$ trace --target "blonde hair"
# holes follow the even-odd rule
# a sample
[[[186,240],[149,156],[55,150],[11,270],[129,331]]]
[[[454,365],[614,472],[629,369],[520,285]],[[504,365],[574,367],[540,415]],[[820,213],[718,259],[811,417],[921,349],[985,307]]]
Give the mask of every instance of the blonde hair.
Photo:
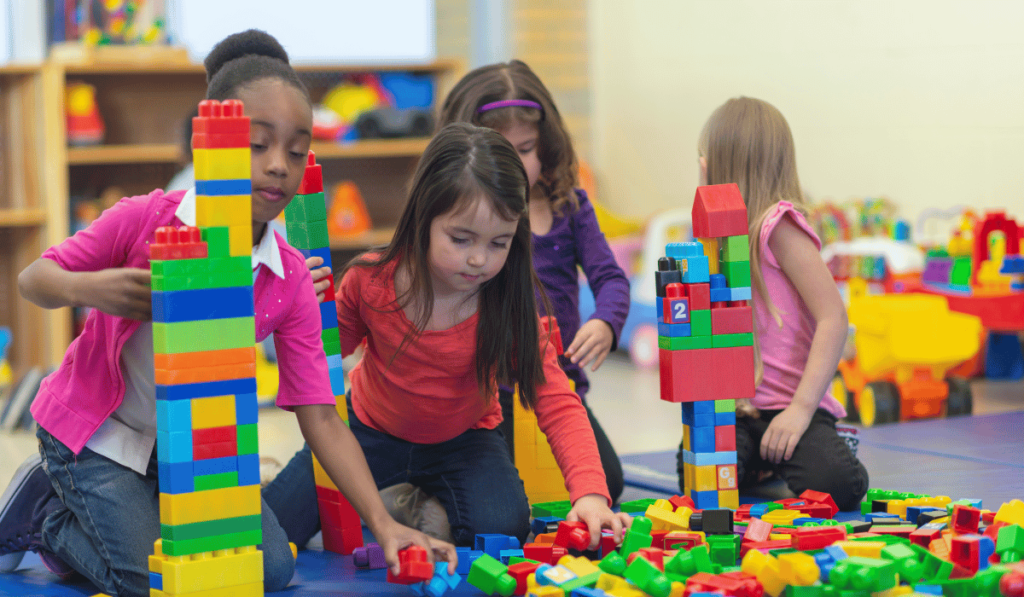
[[[698,142],[698,154],[706,160],[706,184],[737,183],[747,208],[749,237],[751,278],[754,293],[762,301],[777,324],[782,326],[781,314],[769,297],[761,270],[761,231],[764,220],[773,207],[780,201],[789,201],[800,211],[807,215],[797,173],[793,137],[787,122],[779,110],[765,101],[747,97],[731,98],[714,111],[702,129]],[[764,369],[756,334],[754,343],[756,383],[760,384]]]

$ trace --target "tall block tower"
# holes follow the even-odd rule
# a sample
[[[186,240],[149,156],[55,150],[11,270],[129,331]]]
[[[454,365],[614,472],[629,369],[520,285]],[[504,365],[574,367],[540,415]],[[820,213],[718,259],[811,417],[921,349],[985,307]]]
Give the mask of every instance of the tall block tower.
[[[161,227],[150,245],[157,419],[161,536],[149,561],[152,596],[228,594],[246,597],[263,594],[263,558],[256,546],[262,543],[261,507],[255,369],[253,280],[251,262],[251,160],[249,146],[249,121],[239,100],[200,102],[199,115],[193,120],[197,227]]]
[[[327,224],[327,216],[321,166],[316,163],[314,153],[310,150],[304,176],[296,195],[285,209],[285,220],[289,244],[296,248],[307,258],[317,256],[323,259],[323,267],[331,268],[333,272]],[[353,507],[349,504],[314,455],[313,465],[324,546],[327,550],[346,555],[351,554],[355,548],[363,545],[361,520]],[[320,304],[323,346],[327,360],[331,384],[339,415],[347,424],[348,418],[333,281]]]
[[[685,492],[699,508],[739,508],[736,463],[735,400],[754,397],[753,329],[747,217],[745,205],[736,184],[698,187],[692,213],[694,242],[669,244],[656,272],[659,343],[659,362],[662,400],[682,404],[684,475]]]

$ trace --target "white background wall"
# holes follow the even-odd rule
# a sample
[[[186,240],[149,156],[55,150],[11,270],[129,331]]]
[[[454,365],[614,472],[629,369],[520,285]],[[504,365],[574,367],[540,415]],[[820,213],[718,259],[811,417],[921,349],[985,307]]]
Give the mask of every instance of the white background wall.
[[[590,13],[594,164],[604,203],[621,213],[643,217],[668,206],[690,205],[697,182],[695,140],[709,113],[731,96],[746,95],[770,101],[787,117],[795,138],[801,183],[813,199],[890,196],[912,222],[922,209],[968,203],[983,208],[1003,207],[1024,218],[1024,2],[1003,0],[591,0]]]

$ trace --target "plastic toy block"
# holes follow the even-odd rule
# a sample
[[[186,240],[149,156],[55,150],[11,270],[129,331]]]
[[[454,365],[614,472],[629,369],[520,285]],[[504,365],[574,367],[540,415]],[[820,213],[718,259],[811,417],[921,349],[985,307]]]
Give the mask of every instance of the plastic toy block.
[[[711,315],[711,310],[692,310],[690,316],[691,335],[695,337],[708,336],[712,336]]]
[[[199,398],[188,401],[163,401],[170,405],[183,404],[189,406],[190,416],[190,426],[197,430],[237,425],[235,397],[230,395],[205,398]]]
[[[558,531],[558,523],[565,519],[557,517],[534,517],[531,523],[531,532],[537,535]]]
[[[712,338],[710,335],[704,336],[658,336],[658,348],[669,351],[685,351],[708,350],[712,349]],[[672,327],[679,327],[683,325],[689,326],[689,324],[680,324]]]
[[[189,594],[225,588],[234,588],[252,583],[258,583],[262,589],[263,577],[263,554],[253,546],[248,546],[225,550],[226,553],[202,553],[191,556],[180,557],[165,555],[162,548],[163,540],[157,539],[159,547],[155,547],[156,555],[150,556],[150,571],[162,575],[163,592],[168,595]],[[224,595],[245,594],[228,592]]]
[[[244,133],[248,135],[250,131],[249,118],[244,116],[244,106],[240,100],[231,99],[221,102],[217,100],[203,100],[199,102],[197,116],[193,118],[193,133],[212,134]],[[244,147],[248,147],[248,141],[245,142]]]
[[[726,262],[721,264],[721,271],[725,276],[728,287],[733,288],[751,287],[751,278],[749,261],[736,261],[734,262]]]
[[[901,581],[905,581],[912,584],[921,580],[924,575],[925,566],[918,558],[916,553],[909,546],[901,544],[893,544],[882,549],[881,557],[895,563]]]
[[[637,557],[627,568],[624,574],[625,578],[630,581],[643,591],[652,597],[668,597],[671,590],[671,585],[669,579],[649,561],[642,557]]]
[[[685,286],[686,296],[689,300],[689,306],[691,311],[704,311],[709,310],[711,305],[710,290],[709,284],[703,283],[698,284],[690,284]]]
[[[732,411],[720,412],[715,412],[715,419],[714,423],[716,427],[723,426],[732,425],[734,426],[736,422],[736,414],[734,408]],[[718,401],[713,401],[717,403]]]
[[[319,257],[324,260],[323,264],[316,267],[328,267],[333,269],[332,264],[330,249],[329,247],[322,247],[324,248],[312,249],[299,249],[305,260],[311,257]]]
[[[410,587],[417,596],[440,597],[450,590],[454,590],[461,583],[461,577],[457,573],[449,575],[447,571],[447,562],[436,562],[434,576],[427,582],[420,584],[415,584]]]
[[[831,511],[829,518],[833,518],[839,512],[839,508],[835,503],[831,495],[827,493],[807,489],[798,496],[807,501],[828,505]]]
[[[498,534],[476,534],[474,538],[474,550],[481,551],[497,559],[501,550],[512,549],[518,549],[520,546],[518,539],[510,536]]]
[[[790,533],[792,546],[793,548],[805,551],[824,548],[838,541],[844,540],[846,536],[845,528],[840,526],[833,527],[802,527],[795,529]]]
[[[703,532],[697,531],[673,531],[665,534],[663,541],[663,549],[670,551],[679,550],[687,550],[702,544],[705,542],[705,536]]]
[[[656,296],[661,297],[667,296],[665,288],[672,283],[682,283],[682,272],[678,270],[676,265],[673,259],[663,257],[659,259],[658,265],[659,269],[655,272]]]
[[[1024,556],[1024,527],[1017,525],[1008,525],[998,529],[995,547],[995,551],[1000,557],[1002,562],[1007,563],[1020,561]]]
[[[235,425],[257,424],[258,420],[258,398],[255,392],[250,393],[235,394]]]
[[[362,530],[359,528],[341,529],[328,525],[322,523],[322,532],[324,547],[325,550],[344,555],[349,555],[358,547],[362,546]]]
[[[766,541],[771,533],[773,525],[760,519],[753,518],[747,523],[747,528],[744,534],[744,540],[759,542]]]
[[[781,579],[788,585],[802,586],[811,586],[820,579],[820,570],[813,556],[800,552],[780,554],[778,558]]]
[[[720,273],[714,273],[710,276],[709,289],[710,295],[709,297],[712,304],[729,302],[731,299],[731,291],[727,284],[725,276]]]
[[[162,575],[154,573],[150,573],[150,588],[158,591],[162,591],[163,586],[162,579]],[[103,594],[99,594],[93,597],[108,597]]]
[[[212,351],[168,354],[158,353],[154,355],[155,368],[167,370],[206,367],[213,367],[226,365],[250,363],[255,362],[255,350],[253,346],[240,348]]]
[[[541,564],[535,572],[535,579],[538,585],[559,586],[577,578],[577,575],[560,565],[553,566],[546,564]]]
[[[684,451],[684,461],[696,466],[715,465],[727,465],[736,463],[736,451],[725,452],[703,453],[695,453],[691,451]]]
[[[156,402],[157,416],[157,431],[172,432],[176,430],[184,431],[193,427],[192,420],[192,408],[191,401],[165,401],[161,400]]]
[[[717,488],[719,491],[724,490],[734,490],[738,488],[737,474],[736,465],[717,465]],[[724,507],[725,507],[725,504],[719,504]]]
[[[522,549],[505,549],[499,551],[499,561],[506,566],[509,565],[513,558],[523,559],[524,554]]]
[[[578,522],[560,521],[554,543],[559,546],[573,549],[579,551],[584,551],[590,542],[590,535],[586,523],[582,522]]]
[[[194,481],[194,475],[193,466],[191,461],[185,462],[158,462],[158,474],[160,491],[165,493],[174,494],[190,493],[196,491]]]
[[[661,380],[661,399],[673,403],[690,402],[718,398],[711,394],[711,379],[705,374],[709,371],[714,371],[714,352],[710,349],[688,350],[671,350],[659,349],[659,369]],[[752,375],[749,385],[753,385]]]
[[[251,224],[243,226],[232,226],[228,227],[229,233],[228,239],[229,243],[228,248],[229,252],[229,256],[236,256],[251,255],[252,242],[251,241]]]
[[[234,179],[246,179],[251,178],[251,151],[247,146],[237,148],[201,149],[193,152],[193,160],[196,179],[207,180]]]
[[[700,572],[710,573],[714,573],[714,567],[710,559],[709,550],[707,545],[700,545],[688,550],[680,550],[665,563],[665,573],[688,577]]]
[[[712,348],[724,348],[748,346],[753,346],[753,333],[744,333],[742,334],[730,334],[716,335],[712,336]]]
[[[691,496],[698,508],[703,509],[719,508],[718,495],[717,490],[710,490],[708,491],[691,491]]]
[[[737,184],[731,184],[701,186],[697,188],[692,211],[692,229],[694,237],[709,238],[748,235],[748,226],[746,208]]]
[[[558,560],[567,555],[568,551],[566,548],[549,543],[529,543],[523,546],[524,557],[530,560],[546,563],[552,565],[557,564]]]
[[[192,434],[191,430],[185,431],[162,431],[158,429],[157,434],[157,448],[159,461],[168,463],[192,461],[193,457],[192,448]]]
[[[195,259],[208,257],[208,247],[202,241],[199,228],[184,226],[177,228],[166,226],[156,228],[154,240],[150,245],[150,259],[162,260]]]
[[[830,573],[830,584],[841,590],[849,589],[873,592],[885,591],[896,586],[896,567],[894,563],[886,561],[852,556],[836,563]]]
[[[235,427],[236,431],[236,437],[237,451],[238,455],[254,454],[258,453],[258,433],[256,424],[240,424]]]
[[[163,540],[163,549],[167,556],[184,556],[206,552],[211,552],[248,546],[258,545],[262,543],[262,528],[238,533],[226,534],[179,541],[175,540]]]
[[[156,385],[156,396],[158,400],[178,400],[235,394],[251,393],[256,391],[256,385],[255,378],[238,379],[175,385]]]
[[[297,248],[306,249],[321,248],[329,245],[329,239],[326,227],[322,222],[287,221],[286,226],[288,243]]]
[[[379,544],[372,542],[363,547],[356,548],[353,552],[353,559],[356,566],[360,568],[375,569],[382,569],[387,567],[383,550]]]
[[[169,291],[190,290],[208,288],[218,288],[244,286],[252,281],[251,272],[237,272],[224,274],[211,274],[191,276],[176,276],[168,277],[157,275],[152,276],[152,285],[154,291]]]
[[[686,324],[690,322],[689,300],[685,298],[675,297],[668,297],[663,300],[664,308],[663,315],[664,319],[663,323],[672,324]],[[673,291],[670,287],[669,292]]]
[[[712,358],[712,366],[704,371],[714,371],[713,384],[710,398],[715,400],[726,399],[752,398],[754,394],[754,372],[753,349],[751,345],[741,347],[714,348],[710,351]]]
[[[302,180],[298,189],[297,194],[304,195],[315,193],[320,193],[323,191],[322,168],[319,164],[316,164],[314,152],[310,151],[307,157],[307,163]]]
[[[743,235],[729,236],[721,240],[721,260],[726,262],[749,261],[750,250],[749,249],[749,236],[746,234]]]
[[[285,214],[286,220],[291,220],[309,222],[325,222],[324,226],[326,226],[327,215],[324,192],[300,195],[296,195],[285,209]]]
[[[160,493],[160,510],[161,524],[179,525],[244,516],[261,514],[260,486],[242,486],[214,490],[198,493],[176,495]]]
[[[709,256],[709,273],[712,275],[720,273],[718,269],[720,260],[720,248],[719,239],[713,238],[699,238],[695,239],[702,245],[704,255]]]
[[[252,190],[251,180],[247,178],[228,180],[205,180],[196,178],[195,183],[195,188],[197,197],[202,196],[208,197],[231,196],[251,196]]]
[[[328,370],[332,391],[335,396],[343,395],[345,394],[344,375],[344,370],[340,367],[335,367]]]
[[[531,516],[549,516],[564,519],[572,507],[568,500],[563,500],[559,501],[555,501],[539,503],[535,503],[531,505]]]
[[[206,475],[211,475],[229,472],[237,472],[238,468],[238,463],[237,456],[225,457],[212,459],[198,460],[193,462],[193,474],[197,476]]]
[[[248,378],[255,378],[255,363],[211,367],[167,370],[161,369],[155,369],[155,384],[171,386],[243,379]]]
[[[466,580],[470,584],[476,587],[485,593],[490,595],[496,593],[505,597],[510,597],[514,592],[517,586],[516,579],[508,574],[508,568],[492,557],[487,554],[483,554],[473,562]]]
[[[196,223],[200,228],[213,227],[221,227],[240,226],[247,222],[251,223],[251,195],[228,195],[212,197],[200,195],[196,197]]]
[[[154,352],[167,354],[208,351],[251,347],[255,340],[254,320],[252,316],[211,320],[189,321],[170,323],[153,322]]]
[[[714,451],[718,452],[725,451],[736,451],[736,432],[735,425],[724,425],[714,427]]]
[[[675,512],[658,508],[652,505],[645,512],[644,516],[652,522],[652,546],[655,544],[654,539],[654,533],[661,531],[669,531],[684,530],[689,528],[689,516],[684,516]]]
[[[208,256],[211,258],[231,258],[230,243],[230,227],[209,227],[202,230],[202,240],[207,243],[208,249]],[[251,266],[251,250],[249,257]]]
[[[717,418],[718,414],[723,413],[731,414],[735,417],[735,413],[736,405],[735,400],[713,400],[716,416],[716,425],[717,423]],[[734,417],[733,419],[733,424],[735,421]]]
[[[950,559],[953,563],[968,569],[973,573],[988,567],[990,558],[995,552],[995,545],[991,538],[983,535],[970,534],[952,537],[950,549]]]
[[[217,474],[197,476],[194,479],[195,492],[231,487],[236,487],[240,485],[238,472],[226,472]]]
[[[719,307],[711,309],[711,332],[714,336],[728,334],[747,334],[753,332],[753,326],[752,311],[751,307]]]
[[[674,324],[658,323],[658,334],[662,337],[674,338],[679,337],[687,337],[691,336],[691,329],[690,324]]]
[[[981,513],[979,509],[960,505],[955,505],[952,510],[951,521],[951,526],[954,532],[959,534],[964,533],[977,533],[979,528]]]
[[[231,441],[193,445],[193,458],[197,460],[212,459],[230,456],[237,456],[237,446],[234,440]]]

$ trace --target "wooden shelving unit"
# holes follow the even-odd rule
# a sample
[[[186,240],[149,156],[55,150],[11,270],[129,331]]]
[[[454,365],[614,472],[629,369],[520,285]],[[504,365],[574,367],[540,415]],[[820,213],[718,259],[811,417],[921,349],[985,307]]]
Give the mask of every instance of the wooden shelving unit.
[[[62,64],[54,62],[0,67],[0,309],[0,324],[12,327],[14,334],[12,364],[19,373],[28,367],[59,364],[72,337],[71,310],[44,311],[21,299],[17,292],[16,275],[47,247],[65,240],[69,233],[70,197],[94,198],[114,186],[125,194],[140,194],[164,186],[182,165],[184,120],[205,94],[205,72],[200,64],[126,61],[91,64]],[[332,250],[349,253],[388,242],[404,206],[408,182],[428,139],[364,140],[345,144],[314,142],[313,148],[323,166],[328,201],[333,184],[346,179],[356,182],[366,202],[375,229],[357,237],[332,240]],[[438,103],[460,74],[462,64],[451,59],[422,64],[301,65],[296,67],[316,102],[347,74],[394,71],[415,72],[433,76]],[[65,140],[64,97],[67,82],[80,80],[97,87],[97,103],[106,126],[104,145],[68,148]]]

